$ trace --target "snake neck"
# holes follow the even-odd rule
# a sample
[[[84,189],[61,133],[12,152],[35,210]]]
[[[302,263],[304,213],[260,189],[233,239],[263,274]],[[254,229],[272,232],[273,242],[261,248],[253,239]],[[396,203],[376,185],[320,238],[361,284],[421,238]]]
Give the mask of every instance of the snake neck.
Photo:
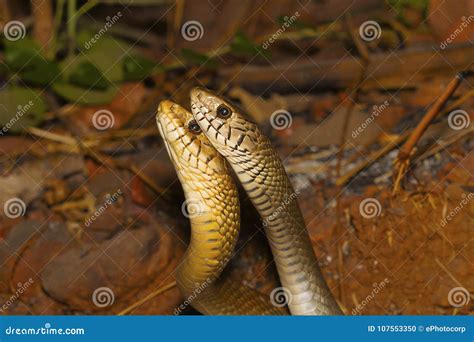
[[[331,293],[320,271],[297,199],[296,193],[292,187],[281,160],[269,141],[264,137],[259,143],[260,148],[248,154],[234,155],[228,159],[252,202],[262,218],[267,237],[268,237],[282,285],[290,291],[292,295],[288,306],[292,314],[299,315],[330,315],[341,314],[340,308]]]
[[[230,259],[234,250],[240,227],[240,214],[237,189],[229,175],[218,175],[213,178],[208,178],[202,175],[196,175],[196,178],[183,180],[180,176],[188,206],[195,205],[194,209],[190,211],[189,216],[191,224],[191,236],[189,245],[182,262],[177,268],[176,277],[178,286],[185,296],[196,296],[212,286]],[[199,189],[194,185],[199,184]]]

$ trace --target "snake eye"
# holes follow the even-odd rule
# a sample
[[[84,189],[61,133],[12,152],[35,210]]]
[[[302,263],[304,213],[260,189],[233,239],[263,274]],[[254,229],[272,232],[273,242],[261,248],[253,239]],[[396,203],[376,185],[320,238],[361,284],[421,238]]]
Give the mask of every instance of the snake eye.
[[[232,113],[232,112],[228,107],[224,105],[220,105],[217,109],[216,112],[218,117],[223,118],[229,118]]]
[[[202,131],[200,126],[199,126],[195,120],[193,120],[188,123],[188,128],[190,132],[194,134],[198,134]]]

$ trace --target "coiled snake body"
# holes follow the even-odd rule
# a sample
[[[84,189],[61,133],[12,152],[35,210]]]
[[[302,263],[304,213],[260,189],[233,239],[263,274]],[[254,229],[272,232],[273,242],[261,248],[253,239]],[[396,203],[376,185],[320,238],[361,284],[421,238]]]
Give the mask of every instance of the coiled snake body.
[[[271,315],[286,314],[286,309],[272,306],[268,297],[249,287],[218,278],[233,253],[240,229],[240,210],[237,190],[224,159],[220,156],[204,134],[198,134],[199,127],[194,121],[191,113],[178,105],[168,101],[162,101],[159,106],[157,116],[157,124],[184,191],[191,225],[191,240],[185,255],[176,272],[177,285],[189,303],[202,313],[212,315],[241,314],[258,315],[264,314]]]
[[[216,150],[229,162],[263,220],[282,285],[291,293],[288,305],[291,313],[295,315],[337,315],[341,312],[324,279],[318,266],[299,206],[281,160],[268,138],[264,136],[256,125],[245,118],[234,105],[207,89],[196,87],[191,92],[191,107],[195,120]]]

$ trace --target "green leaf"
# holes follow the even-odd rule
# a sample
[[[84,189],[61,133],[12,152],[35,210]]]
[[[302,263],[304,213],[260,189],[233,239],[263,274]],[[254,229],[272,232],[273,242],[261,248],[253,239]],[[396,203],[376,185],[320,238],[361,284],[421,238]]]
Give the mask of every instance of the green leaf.
[[[24,40],[5,43],[5,63],[12,69],[18,71],[19,76],[25,81],[34,85],[48,85],[52,82],[60,77],[60,70],[57,64],[44,58],[35,42],[25,38]]]
[[[210,57],[204,54],[199,53],[193,50],[185,48],[184,48],[182,49],[181,50],[181,54],[185,61],[189,63],[190,64],[196,64],[205,66],[210,67],[216,67],[217,65],[216,61]]]
[[[82,31],[78,36],[77,43],[83,54],[81,57],[87,60],[100,70],[107,80],[111,82],[120,82],[124,80],[124,73],[123,62],[126,57],[133,53],[133,50],[129,44],[119,39],[113,38],[106,33],[101,34]]]
[[[259,46],[250,41],[250,39],[242,33],[238,32],[234,38],[231,44],[231,51],[237,54],[250,55],[255,55],[259,53],[268,57],[269,56],[268,52]]]
[[[107,81],[96,67],[88,61],[87,57],[81,55],[76,57],[72,56],[61,62],[60,66],[64,76],[64,80],[56,82],[52,85],[52,90],[61,97],[70,102],[90,105],[97,104],[103,104],[110,103],[118,91],[118,88]],[[100,84],[100,78],[107,83],[107,87],[100,89],[91,85],[95,83]],[[78,84],[78,74],[80,74],[79,83],[83,84]],[[73,75],[73,80],[70,79]],[[92,70],[94,67],[94,73]]]
[[[20,71],[20,77],[25,81],[34,85],[49,85],[53,82],[61,78],[59,66],[54,62],[49,61],[45,60],[38,60],[31,63],[24,69]]]
[[[95,89],[104,90],[108,88],[110,84],[103,76],[99,69],[97,68],[91,63],[87,61],[81,61],[71,73],[69,74],[68,81],[73,84],[86,88],[91,88]]]
[[[142,80],[149,76],[155,67],[157,65],[153,61],[138,55],[130,56],[125,57],[123,61],[124,75],[124,79],[128,81],[135,80]]]
[[[91,89],[87,89],[71,84],[61,82],[57,82],[53,84],[52,89],[61,97],[70,102],[75,103],[89,105],[95,105],[106,104],[111,102],[118,92],[118,88],[113,86],[108,88],[104,91]]]
[[[28,65],[29,63],[34,61],[43,59],[35,43],[29,40],[26,42],[21,42],[21,41],[5,43],[5,61],[10,68],[17,70],[21,69]]]
[[[46,105],[40,95],[35,91],[29,88],[13,87],[0,90],[0,135],[4,135],[8,132],[18,133],[28,126],[36,126],[42,123],[44,119],[44,114],[47,109]]]

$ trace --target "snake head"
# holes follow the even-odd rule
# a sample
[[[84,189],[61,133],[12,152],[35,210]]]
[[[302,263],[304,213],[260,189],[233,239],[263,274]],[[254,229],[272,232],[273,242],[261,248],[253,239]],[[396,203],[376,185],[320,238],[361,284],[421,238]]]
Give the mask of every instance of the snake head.
[[[256,125],[243,115],[239,108],[208,89],[200,87],[196,87],[191,90],[191,107],[194,117],[204,133],[224,157],[231,157],[237,154],[241,156],[247,154],[255,148],[261,135]]]
[[[194,119],[192,114],[182,107],[168,100],[160,102],[157,112],[156,119],[159,130],[164,142],[169,155],[176,169],[181,176],[188,178],[193,178],[206,177],[206,174],[214,174],[217,172],[224,172],[226,169],[225,161],[218,154],[207,138],[202,132],[200,127]]]

